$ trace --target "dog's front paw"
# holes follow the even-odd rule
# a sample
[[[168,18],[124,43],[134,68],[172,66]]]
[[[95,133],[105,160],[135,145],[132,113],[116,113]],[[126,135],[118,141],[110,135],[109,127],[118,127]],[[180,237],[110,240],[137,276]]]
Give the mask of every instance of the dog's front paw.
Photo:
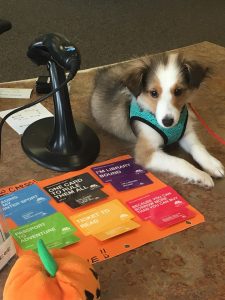
[[[219,178],[225,177],[224,176],[224,167],[221,162],[214,157],[212,156],[210,156],[207,162],[208,163],[204,165],[204,170],[209,173],[212,177]]]
[[[205,172],[198,170],[197,170],[188,178],[188,182],[198,185],[199,185],[206,188],[210,188],[214,187],[214,183],[213,180],[210,175]]]

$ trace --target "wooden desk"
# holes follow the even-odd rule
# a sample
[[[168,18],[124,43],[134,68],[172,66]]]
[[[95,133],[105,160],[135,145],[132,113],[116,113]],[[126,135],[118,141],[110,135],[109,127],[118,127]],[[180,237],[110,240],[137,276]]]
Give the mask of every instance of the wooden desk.
[[[180,233],[147,245],[104,262],[95,266],[100,276],[102,287],[102,300],[144,300],[205,299],[225,299],[225,183],[225,179],[215,180],[215,189],[207,191],[197,186],[184,184],[182,179],[173,177],[169,175],[156,173],[159,178],[174,188],[195,207],[205,215],[206,222]],[[212,129],[216,131],[221,137],[225,138],[225,48],[208,42],[198,44],[179,49],[188,57],[197,59],[211,68],[213,72],[212,76],[198,93],[196,101],[194,106]],[[71,103],[75,118],[87,124],[96,131],[101,141],[101,151],[97,161],[102,161],[123,154],[132,154],[133,146],[117,139],[102,131],[91,118],[88,104],[93,87],[93,80],[97,69],[92,69],[78,73],[71,85]],[[58,173],[43,168],[31,161],[23,152],[20,145],[20,137],[6,124],[3,131],[3,159],[0,164],[0,187],[13,184],[33,178],[39,180],[57,175]],[[206,133],[205,129],[199,125],[200,136],[212,154],[216,156],[225,166],[225,146],[221,145]],[[19,100],[0,99],[0,110],[10,109],[28,102]],[[2,87],[34,87],[35,79],[1,84]],[[0,274],[0,285],[2,289],[11,266],[7,266]],[[187,159],[193,162],[191,158],[178,149],[174,147],[168,151]],[[42,103],[52,112],[52,100],[50,99]],[[32,99],[36,99],[37,95],[33,94]]]

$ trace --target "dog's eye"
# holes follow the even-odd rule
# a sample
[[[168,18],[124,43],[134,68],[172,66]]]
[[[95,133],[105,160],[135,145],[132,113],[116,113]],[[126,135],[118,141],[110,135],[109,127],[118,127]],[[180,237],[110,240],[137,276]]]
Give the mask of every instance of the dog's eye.
[[[182,94],[183,90],[180,88],[176,88],[174,92],[175,97],[176,96],[180,96]]]
[[[156,90],[152,90],[151,89],[150,94],[153,98],[158,98],[158,96],[159,96],[157,91]]]

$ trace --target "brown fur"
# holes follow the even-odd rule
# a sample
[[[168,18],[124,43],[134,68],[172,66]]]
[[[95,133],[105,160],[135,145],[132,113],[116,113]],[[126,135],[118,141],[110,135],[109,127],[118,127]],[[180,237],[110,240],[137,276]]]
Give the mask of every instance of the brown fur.
[[[162,89],[156,75],[156,71],[159,65],[168,65],[168,55],[166,54],[151,57],[147,56],[130,62],[102,69],[98,74],[96,78],[96,82],[91,101],[91,107],[92,113],[95,119],[104,129],[120,138],[130,141],[135,142],[135,136],[132,131],[129,118],[129,107],[132,97],[133,96],[137,97],[141,94],[142,100],[150,111],[155,115],[157,104],[157,98],[153,98],[150,93],[153,88],[161,95]],[[174,95],[173,103],[176,108],[181,109],[185,101],[185,99],[188,100],[188,90],[196,89],[207,74],[207,69],[194,62],[187,62],[181,55],[177,55],[177,61],[180,71],[179,80],[176,87],[184,87],[185,92],[181,96],[175,97]]]
[[[137,142],[135,148],[135,159],[137,163],[145,167],[150,161],[151,159],[151,157],[155,150],[154,147],[151,146],[148,139],[147,140],[145,136],[140,135],[137,140]]]
[[[179,110],[181,110],[184,105],[188,102],[189,97],[188,97],[190,92],[189,91],[187,88],[187,85],[181,84],[178,82],[175,86],[171,88],[171,94],[174,95],[172,99],[172,104]],[[175,90],[178,89],[178,88],[182,90],[182,94],[178,96],[175,95]]]

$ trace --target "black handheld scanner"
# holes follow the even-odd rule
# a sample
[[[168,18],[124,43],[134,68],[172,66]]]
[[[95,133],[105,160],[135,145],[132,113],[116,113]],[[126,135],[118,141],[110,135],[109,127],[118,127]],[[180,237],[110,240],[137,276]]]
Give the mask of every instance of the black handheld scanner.
[[[32,42],[27,51],[27,55],[32,61],[38,65],[46,65],[48,61],[52,60],[60,66],[71,73],[72,77],[76,74],[80,67],[80,63],[81,63],[79,50],[66,38],[62,35],[57,33],[49,33],[39,37]]]

